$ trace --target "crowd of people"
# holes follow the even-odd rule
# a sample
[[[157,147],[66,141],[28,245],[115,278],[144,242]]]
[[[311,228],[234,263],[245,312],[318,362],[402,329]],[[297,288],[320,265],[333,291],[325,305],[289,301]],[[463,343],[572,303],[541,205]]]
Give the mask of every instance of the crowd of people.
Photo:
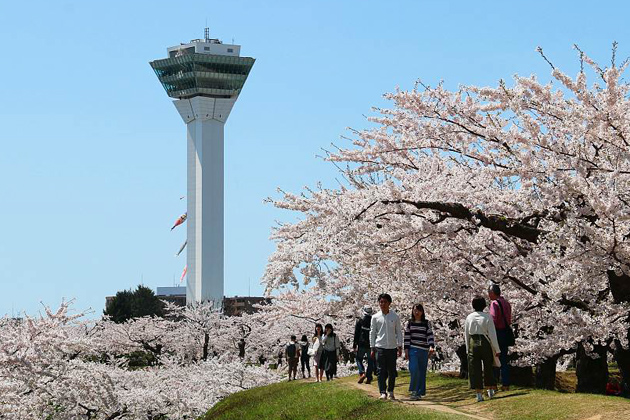
[[[397,359],[404,355],[410,374],[409,392],[411,400],[418,400],[426,395],[426,377],[429,359],[439,360],[431,323],[427,318],[422,304],[414,304],[404,328],[399,315],[391,309],[392,299],[388,293],[378,295],[379,312],[373,314],[372,306],[366,305],[362,308],[362,316],[356,321],[353,343],[360,383],[370,384],[376,375],[381,399],[396,399],[394,391],[397,374]],[[514,344],[514,335],[511,327],[512,319],[511,307],[508,301],[502,297],[500,287],[494,283],[488,288],[489,312],[484,312],[488,303],[481,294],[472,299],[473,312],[467,316],[464,327],[464,337],[467,354],[470,387],[475,390],[477,402],[484,401],[484,388],[489,399],[493,397],[497,391],[497,381],[501,382],[503,391],[509,390],[510,382],[508,356],[508,347]],[[315,327],[314,334],[310,339],[303,334],[299,343],[294,335],[284,350],[289,368],[289,380],[296,380],[299,361],[301,365],[302,378],[311,377],[310,360],[312,356],[316,381],[321,383],[325,372],[327,381],[333,380],[337,373],[337,366],[341,349],[341,340],[330,323],[323,326],[318,323]]]

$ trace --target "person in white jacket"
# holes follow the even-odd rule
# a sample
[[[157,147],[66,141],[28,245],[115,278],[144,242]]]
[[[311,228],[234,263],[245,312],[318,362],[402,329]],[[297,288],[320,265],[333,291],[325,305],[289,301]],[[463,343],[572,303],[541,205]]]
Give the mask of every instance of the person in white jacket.
[[[491,399],[496,391],[496,381],[493,371],[493,366],[498,364],[498,357],[500,354],[500,349],[494,324],[491,315],[483,312],[486,306],[486,302],[484,298],[478,295],[472,300],[473,312],[467,316],[464,329],[465,342],[468,358],[468,370],[471,389],[475,389],[478,403],[483,401],[482,389],[484,382],[487,389],[488,397]]]

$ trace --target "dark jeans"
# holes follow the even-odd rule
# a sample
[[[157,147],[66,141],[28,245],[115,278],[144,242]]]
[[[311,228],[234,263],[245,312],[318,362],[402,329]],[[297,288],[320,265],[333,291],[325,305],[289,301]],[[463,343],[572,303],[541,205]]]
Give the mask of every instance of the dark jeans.
[[[302,375],[304,376],[305,372],[305,368],[308,372],[309,378],[310,376],[310,357],[308,356],[306,357],[300,357]]]
[[[374,365],[374,361],[370,354],[372,350],[368,347],[358,347],[357,352],[356,359],[359,375],[365,374],[367,379],[371,381],[373,377]],[[364,366],[364,358],[367,358],[367,372]]]
[[[498,329],[496,330],[498,342],[500,349],[501,353],[499,359],[501,363],[501,368],[495,368],[495,377],[498,383],[500,377],[503,386],[510,386],[510,367],[508,363],[508,350],[506,333],[506,329]]]
[[[484,335],[471,335],[468,348],[468,357],[469,377],[471,389],[483,389],[484,382],[487,387],[493,387],[496,383],[493,371],[493,364],[494,358],[492,348],[490,343]]]
[[[379,392],[383,395],[386,391],[391,393],[394,391],[396,376],[397,374],[396,369],[397,349],[392,349],[376,348],[376,362]]]
[[[337,358],[335,350],[330,351],[324,350],[322,354],[321,362],[323,362],[323,367],[325,371],[327,380],[332,380],[334,375],[337,373]]]

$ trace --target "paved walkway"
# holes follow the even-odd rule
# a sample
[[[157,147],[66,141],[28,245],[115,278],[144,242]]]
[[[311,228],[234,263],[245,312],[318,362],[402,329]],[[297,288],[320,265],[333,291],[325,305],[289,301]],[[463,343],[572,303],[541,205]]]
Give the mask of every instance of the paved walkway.
[[[479,420],[491,420],[487,418],[463,412],[444,405],[439,403],[424,399],[416,401],[413,401],[407,398],[397,399],[399,403],[417,406],[422,408],[445,413],[453,414]],[[355,381],[350,382],[344,382],[344,383],[357,389],[359,389],[377,399],[380,396],[378,390],[372,386],[359,384]]]

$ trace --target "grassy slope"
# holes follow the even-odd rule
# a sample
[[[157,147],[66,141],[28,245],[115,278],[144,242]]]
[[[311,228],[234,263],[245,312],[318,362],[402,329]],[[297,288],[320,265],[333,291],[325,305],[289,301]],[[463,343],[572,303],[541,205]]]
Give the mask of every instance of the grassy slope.
[[[234,394],[214,406],[202,419],[207,420],[247,420],[251,419],[262,420],[311,420],[330,419],[359,420],[385,420],[389,419],[412,420],[460,420],[465,417],[444,414],[399,404],[393,404],[387,401],[380,401],[370,397],[360,390],[352,389],[338,381],[319,383],[299,381],[295,382],[285,382],[248,390]]]
[[[443,414],[412,406],[377,400],[345,384],[357,378],[351,377],[330,383],[296,382],[287,382],[245,391],[233,395],[218,404],[205,415],[204,420],[293,419],[313,420],[318,419],[370,420],[375,419],[465,419],[466,417]],[[466,381],[455,378],[430,374],[428,380],[427,399],[462,411],[497,420],[579,420],[600,415],[602,419],[630,419],[630,404],[628,400],[616,397],[515,388],[508,392],[501,392],[492,400],[476,403]],[[405,397],[409,378],[404,372],[397,381],[396,392],[399,397]]]

